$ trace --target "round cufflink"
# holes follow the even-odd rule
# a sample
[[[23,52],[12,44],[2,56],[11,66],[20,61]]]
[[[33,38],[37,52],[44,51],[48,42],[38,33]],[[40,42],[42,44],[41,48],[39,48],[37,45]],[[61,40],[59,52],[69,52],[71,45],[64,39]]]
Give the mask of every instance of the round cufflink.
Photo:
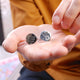
[[[32,33],[28,34],[26,38],[26,41],[28,44],[32,44],[36,42],[37,41],[37,37]]]
[[[45,41],[49,41],[51,38],[51,36],[49,32],[45,31],[43,31],[42,33],[41,31],[40,39],[44,40]]]

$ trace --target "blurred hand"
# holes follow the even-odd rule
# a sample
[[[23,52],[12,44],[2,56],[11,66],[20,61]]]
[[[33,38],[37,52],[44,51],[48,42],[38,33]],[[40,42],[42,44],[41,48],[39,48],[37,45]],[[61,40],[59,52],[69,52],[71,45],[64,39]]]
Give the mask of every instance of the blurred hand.
[[[70,35],[65,35],[61,30],[57,30],[53,29],[51,25],[45,24],[44,25],[36,26],[26,25],[28,26],[22,26],[13,30],[4,41],[3,44],[2,44],[5,50],[12,53],[16,51],[16,50],[21,53],[23,57],[29,61],[33,61],[48,60],[53,59],[63,56],[67,55],[72,48],[78,43],[80,43],[80,41],[76,41],[77,37],[78,38],[80,39],[80,32],[79,32],[75,35],[74,36]],[[37,39],[37,40],[34,44],[30,44],[30,46],[26,41],[26,36],[30,33],[34,33],[36,35]],[[40,37],[40,33],[43,31],[47,31],[51,33],[51,40],[49,41],[44,41],[39,38]]]
[[[55,29],[69,29],[70,32],[75,34],[76,33],[80,30],[80,0],[62,0],[62,1],[58,7],[55,11],[52,18],[53,26]]]

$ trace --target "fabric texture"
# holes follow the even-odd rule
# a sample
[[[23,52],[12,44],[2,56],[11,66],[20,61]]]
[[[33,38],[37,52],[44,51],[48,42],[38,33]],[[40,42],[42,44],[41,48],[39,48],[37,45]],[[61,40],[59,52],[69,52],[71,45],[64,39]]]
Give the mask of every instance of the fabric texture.
[[[23,67],[20,72],[21,76],[17,79],[20,80],[54,80],[46,71],[36,72],[29,70],[24,67]]]
[[[51,24],[52,22],[51,17],[52,19],[52,15],[55,10],[59,4],[61,0],[11,0],[11,7],[12,11],[13,21],[14,28],[16,28],[23,25],[34,25],[47,24]],[[80,80],[80,45],[79,45],[75,47],[68,55],[55,60],[51,62],[51,65],[47,67],[44,67],[44,70],[56,80]],[[29,67],[31,66],[25,66],[30,63],[22,57],[24,56],[21,56],[19,53],[19,57],[21,62],[24,66],[28,68]],[[39,70],[39,66],[43,66],[40,64],[44,63],[45,65],[45,62],[43,62],[39,64],[38,62],[38,67],[37,67]],[[65,31],[64,32],[68,34],[70,33],[66,31]],[[30,67],[35,70],[37,69],[32,67]],[[35,64],[34,62],[33,66]]]

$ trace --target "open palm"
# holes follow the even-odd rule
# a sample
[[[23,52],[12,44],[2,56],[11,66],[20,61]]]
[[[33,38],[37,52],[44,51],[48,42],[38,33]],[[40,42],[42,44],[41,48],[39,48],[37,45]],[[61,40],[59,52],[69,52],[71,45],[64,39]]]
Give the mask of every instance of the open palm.
[[[7,51],[12,53],[16,51],[16,50],[22,54],[24,58],[30,61],[33,61],[46,60],[54,59],[68,54],[69,51],[75,46],[76,42],[76,36],[74,35],[75,36],[69,35],[65,35],[61,30],[57,30],[53,29],[51,25],[45,24],[39,26],[37,26],[39,27],[30,25],[24,26],[22,26],[13,30],[4,41],[3,44],[3,46]],[[34,44],[30,44],[30,46],[26,41],[26,36],[30,33],[32,33],[36,35],[37,39],[37,40]],[[50,41],[44,41],[40,39],[40,35],[42,31],[47,31],[51,34],[51,38]]]

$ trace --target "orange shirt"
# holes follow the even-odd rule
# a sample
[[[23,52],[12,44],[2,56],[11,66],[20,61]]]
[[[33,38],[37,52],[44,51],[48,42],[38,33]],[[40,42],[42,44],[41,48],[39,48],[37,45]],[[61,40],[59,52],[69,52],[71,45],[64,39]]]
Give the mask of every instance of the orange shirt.
[[[61,0],[10,0],[11,2],[11,6],[13,21],[14,28],[16,28],[23,25],[34,25],[47,24],[51,24],[52,22],[52,15],[55,10],[59,4]],[[50,75],[56,80],[80,80],[80,46],[78,46],[76,47],[66,56],[62,57],[58,59],[56,59],[53,61],[52,62],[52,63],[49,68],[46,69],[46,67],[44,66],[45,62],[45,61],[39,63],[44,65],[40,65],[43,66],[46,70],[46,72],[50,74],[48,75]],[[35,70],[34,66],[31,65],[33,65],[37,66],[36,69],[36,71],[39,67],[39,65],[37,63],[35,64],[30,63],[28,66],[28,63],[30,62],[26,61],[19,53],[19,58],[21,62],[26,68],[27,65],[27,68],[31,66],[32,67],[30,68]]]

